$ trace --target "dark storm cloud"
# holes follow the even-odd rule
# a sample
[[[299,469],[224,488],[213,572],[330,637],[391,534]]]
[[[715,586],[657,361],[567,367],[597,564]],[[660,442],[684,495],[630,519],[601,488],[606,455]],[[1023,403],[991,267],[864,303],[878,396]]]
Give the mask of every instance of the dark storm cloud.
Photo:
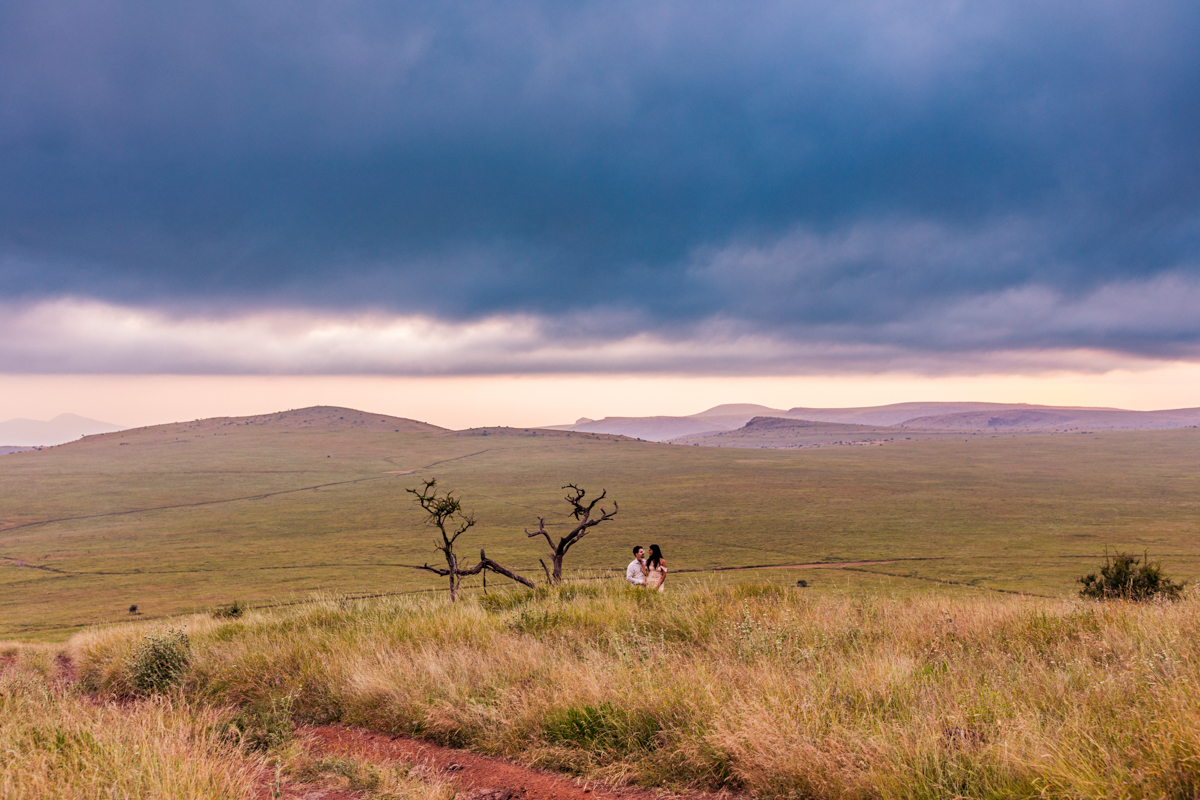
[[[515,314],[541,318],[546,336],[609,339],[641,330],[664,339],[699,338],[704,330],[925,352],[1083,347],[1156,355],[1189,354],[1200,344],[1200,322],[1155,310],[1107,317],[1112,293],[1159,298],[1162,286],[1194,287],[1200,276],[1200,8],[1190,3],[715,3],[694,2],[373,4],[269,2],[252,3],[6,3],[0,11],[0,291],[10,303],[82,297],[179,313],[247,313],[263,308],[431,314],[449,322]]]

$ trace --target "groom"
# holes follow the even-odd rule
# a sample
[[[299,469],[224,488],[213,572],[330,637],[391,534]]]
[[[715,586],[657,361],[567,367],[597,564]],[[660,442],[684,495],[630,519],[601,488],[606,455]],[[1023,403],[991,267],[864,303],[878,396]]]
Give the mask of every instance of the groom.
[[[633,549],[634,559],[628,566],[626,572],[626,579],[632,586],[645,586],[646,578],[644,566],[645,552],[644,548],[636,545]]]

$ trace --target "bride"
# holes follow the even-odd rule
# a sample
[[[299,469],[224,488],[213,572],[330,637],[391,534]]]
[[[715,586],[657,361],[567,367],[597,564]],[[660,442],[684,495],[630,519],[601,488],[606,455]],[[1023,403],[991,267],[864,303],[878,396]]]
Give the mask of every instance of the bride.
[[[654,544],[650,546],[650,555],[646,562],[646,588],[655,589],[659,592],[663,592],[667,569],[660,549],[658,545]]]

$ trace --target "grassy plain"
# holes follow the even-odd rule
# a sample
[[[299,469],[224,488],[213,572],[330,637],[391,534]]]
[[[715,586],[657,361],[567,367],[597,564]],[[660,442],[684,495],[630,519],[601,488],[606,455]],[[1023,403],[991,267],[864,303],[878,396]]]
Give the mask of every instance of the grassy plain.
[[[543,515],[552,531],[565,526],[561,486],[570,481],[619,501],[621,513],[570,552],[569,569],[622,570],[631,543],[660,543],[674,572],[832,561],[894,561],[834,571],[721,572],[722,581],[807,578],[815,591],[848,586],[901,594],[952,581],[964,592],[1017,591],[1065,598],[1075,591],[1074,579],[1097,564],[1105,548],[1151,552],[1175,579],[1200,577],[1200,429],[888,442],[885,446],[784,450],[740,450],[657,444],[598,434],[495,429],[452,432],[357,412],[326,410],[313,424],[300,424],[308,410],[266,417],[178,424],[92,437],[69,445],[0,457],[0,638],[60,640],[86,624],[130,619],[127,608],[137,603],[144,620],[213,607],[236,598],[254,605],[301,600],[316,589],[354,595],[439,589],[439,578],[410,568],[438,556],[405,489],[427,475],[456,490],[480,522],[462,541],[464,554],[485,546],[489,556],[537,579],[545,545],[522,532]]]
[[[196,707],[288,707],[300,722],[343,722],[386,733],[404,733],[592,778],[687,791],[733,789],[761,798],[1194,798],[1200,790],[1200,607],[1195,595],[1172,605],[1107,604],[990,594],[812,593],[798,588],[684,579],[665,596],[607,584],[572,583],[557,591],[506,591],[449,605],[439,598],[336,599],[219,622],[208,616],[183,620],[191,639],[191,663],[181,683],[182,698]],[[127,695],[136,684],[130,669],[145,630],[124,626],[78,634],[68,644],[85,686],[102,694]]]

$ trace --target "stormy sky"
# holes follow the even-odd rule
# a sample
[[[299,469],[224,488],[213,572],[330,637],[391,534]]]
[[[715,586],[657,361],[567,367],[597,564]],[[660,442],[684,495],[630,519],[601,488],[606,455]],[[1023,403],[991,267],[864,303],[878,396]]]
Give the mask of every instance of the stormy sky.
[[[669,2],[231,2],[179,3],[14,1],[0,4],[0,373],[374,374],[417,375],[548,373],[576,370],[723,375],[867,372],[898,368],[934,374],[1055,369],[1103,370],[1148,360],[1200,361],[1200,5],[1183,2]]]

